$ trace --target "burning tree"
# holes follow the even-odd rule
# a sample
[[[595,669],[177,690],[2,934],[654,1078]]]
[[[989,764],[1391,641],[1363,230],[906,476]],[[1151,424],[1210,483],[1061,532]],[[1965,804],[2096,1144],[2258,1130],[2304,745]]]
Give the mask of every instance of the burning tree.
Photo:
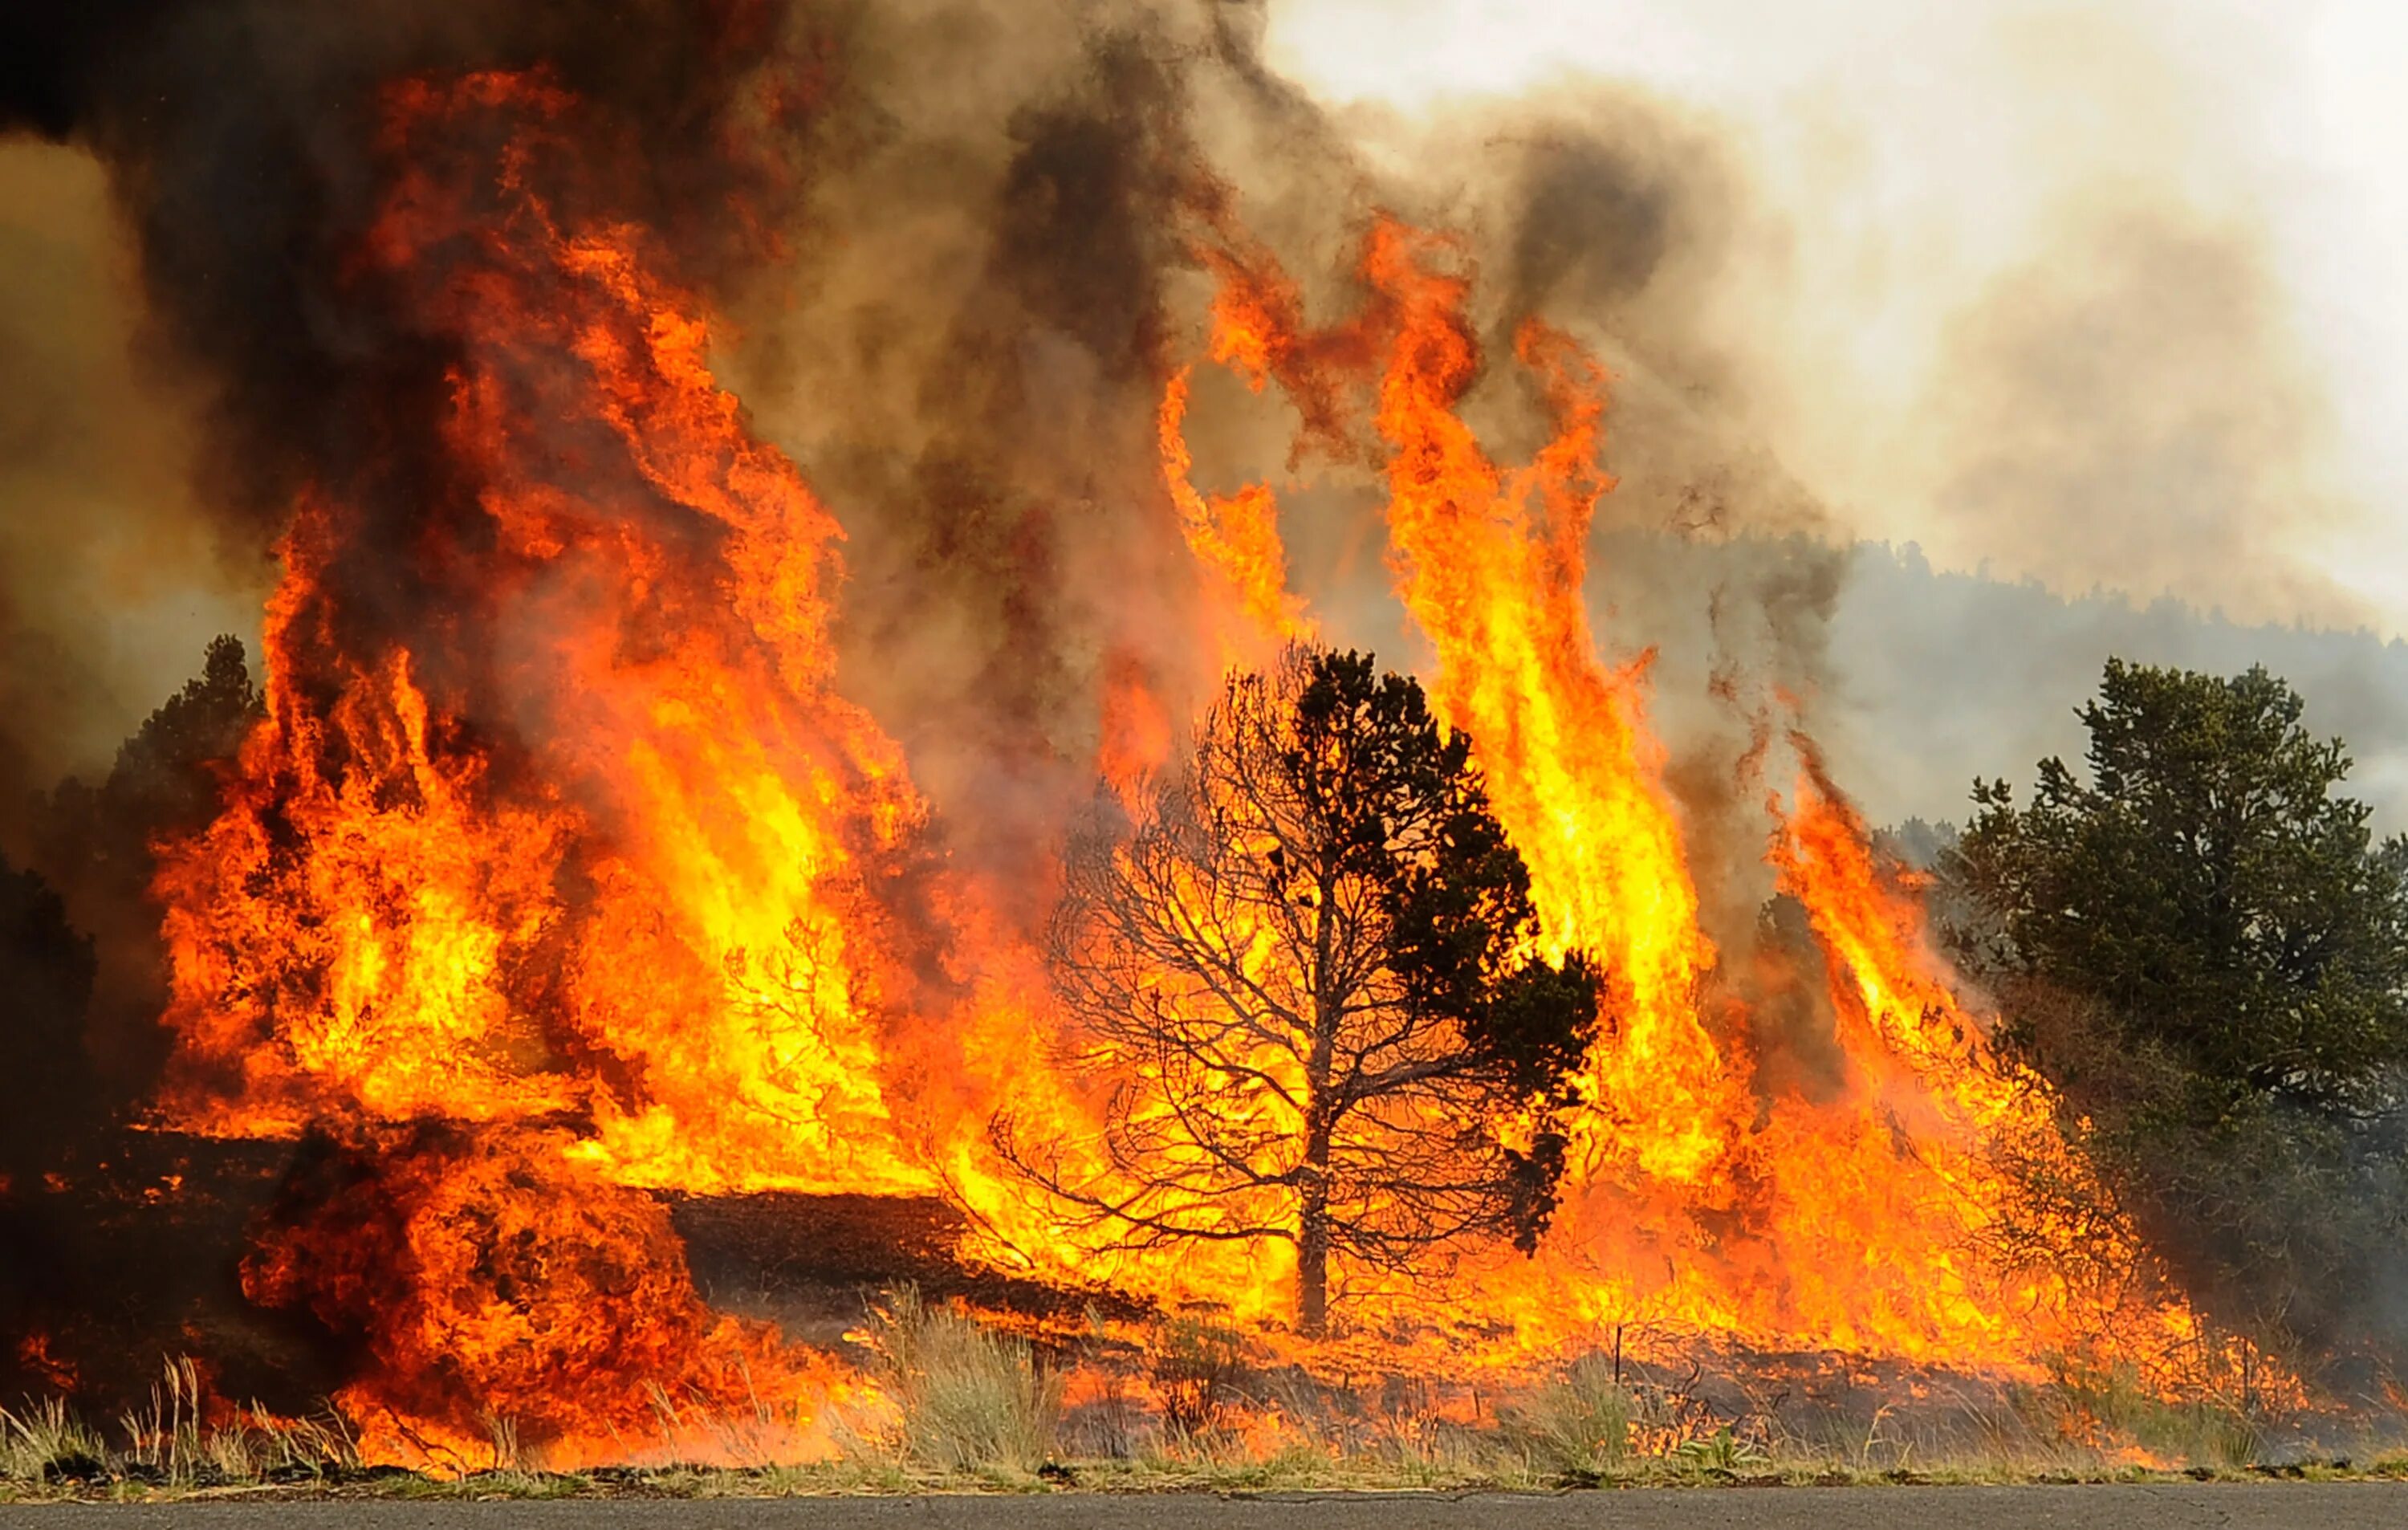
[[[1579,1065],[1598,1025],[1599,983],[1585,958],[1539,959],[1527,871],[1493,813],[1464,735],[1442,736],[1413,679],[1375,672],[1370,657],[1292,647],[1269,674],[1235,675],[1205,722],[1188,771],[1157,785],[1124,835],[1099,822],[1072,847],[1051,940],[1056,986],[1081,1030],[1080,1062],[1111,1080],[1100,1144],[1110,1169],[1092,1173],[999,1120],[996,1135],[1007,1159],[1130,1247],[1205,1240],[1291,1243],[1297,1265],[1297,1323],[1307,1334],[1326,1329],[1333,1260],[1390,1271],[1424,1266],[1433,1248],[1468,1237],[1506,1237],[1529,1252],[1553,1212]]]

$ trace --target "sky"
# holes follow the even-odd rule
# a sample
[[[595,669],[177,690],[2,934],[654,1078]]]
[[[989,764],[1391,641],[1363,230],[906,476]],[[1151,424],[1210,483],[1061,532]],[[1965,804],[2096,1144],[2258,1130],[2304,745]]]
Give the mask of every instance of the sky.
[[[1756,422],[1784,463],[1866,536],[1922,542],[1938,564],[2178,596],[2249,618],[2408,629],[2408,7],[2390,0],[2114,0],[2077,7],[2000,0],[1273,0],[1268,43],[1273,64],[1327,101],[1409,116],[1583,79],[1634,82],[1720,122],[1754,176],[1756,222],[1725,273],[1758,353]],[[1970,479],[1965,443],[1934,449],[1945,434],[2014,429],[1992,414],[1951,412],[1951,381],[1973,355],[1997,361],[1999,312],[2017,307],[2062,321],[2035,364],[2081,367],[2090,350],[2149,350],[2149,365],[2100,365],[2108,388],[2197,395],[2128,422],[2169,461],[2194,460],[2203,482],[2173,488],[2129,539],[2101,536],[2086,557],[2080,522],[2018,536],[2015,498]],[[2185,270],[2200,298],[2090,336],[2100,310],[2145,310],[2157,272]],[[2124,260],[2136,213],[2154,230],[2145,255]],[[2089,280],[2099,302],[2054,299]],[[1934,508],[1980,505],[1950,522]]]

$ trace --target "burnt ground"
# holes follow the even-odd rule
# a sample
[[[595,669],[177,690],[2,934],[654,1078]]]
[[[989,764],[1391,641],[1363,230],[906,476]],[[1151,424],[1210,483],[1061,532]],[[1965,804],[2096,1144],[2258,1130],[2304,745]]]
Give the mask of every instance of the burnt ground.
[[[0,1530],[44,1530],[67,1522],[126,1530],[760,1530],[800,1525],[815,1530],[2393,1530],[2408,1522],[2408,1482],[2281,1483],[1624,1490],[1557,1494],[1371,1494],[952,1496],[533,1502],[194,1502],[153,1505],[0,1506]]]

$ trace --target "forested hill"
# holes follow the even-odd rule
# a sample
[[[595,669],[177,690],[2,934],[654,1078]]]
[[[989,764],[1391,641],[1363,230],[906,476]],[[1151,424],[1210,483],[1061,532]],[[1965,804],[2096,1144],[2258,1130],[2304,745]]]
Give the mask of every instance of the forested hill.
[[[1801,539],[1705,543],[1619,533],[1599,536],[1592,552],[1592,593],[1609,648],[1641,632],[1659,648],[1656,683],[1674,731],[1715,661],[1717,634],[1704,592],[1726,591],[1721,651],[1787,669],[1812,685],[1815,722],[1841,777],[1875,821],[1963,819],[1971,778],[2005,776],[2022,788],[2044,754],[2077,760],[2085,739],[2072,709],[2095,693],[2107,656],[2230,675],[2258,663],[2288,680],[2307,700],[2306,724],[2318,735],[2342,735],[2358,763],[2348,790],[2375,806],[2379,832],[2408,829],[2408,645],[2369,633],[2242,624],[2169,599],[2140,605],[2111,592],[2067,598],[2038,584],[1934,570],[1916,547],[1866,542],[1836,551]],[[1747,623],[1733,623],[1730,609],[1750,611]]]

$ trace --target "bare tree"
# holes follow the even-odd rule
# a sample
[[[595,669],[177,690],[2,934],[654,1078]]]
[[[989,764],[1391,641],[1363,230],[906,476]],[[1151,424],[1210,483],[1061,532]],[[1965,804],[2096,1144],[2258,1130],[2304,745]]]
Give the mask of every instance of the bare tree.
[[[1010,1162],[1129,1246],[1282,1239],[1297,1251],[1297,1326],[1308,1334],[1326,1329],[1332,1261],[1410,1270],[1455,1238],[1510,1237],[1527,1252],[1551,1217],[1565,1149],[1560,1118],[1577,1101],[1570,1079],[1598,1025],[1599,983],[1577,955],[1558,966],[1535,958],[1527,872],[1491,812],[1465,736],[1442,736],[1414,680],[1375,673],[1370,657],[1297,648],[1269,674],[1235,676],[1207,719],[1188,770],[1155,789],[1134,822],[1098,819],[1073,845],[1051,942],[1057,990],[1078,1023],[1081,1063],[1111,1080],[1100,1155],[1068,1153],[997,1120],[995,1137]]]

